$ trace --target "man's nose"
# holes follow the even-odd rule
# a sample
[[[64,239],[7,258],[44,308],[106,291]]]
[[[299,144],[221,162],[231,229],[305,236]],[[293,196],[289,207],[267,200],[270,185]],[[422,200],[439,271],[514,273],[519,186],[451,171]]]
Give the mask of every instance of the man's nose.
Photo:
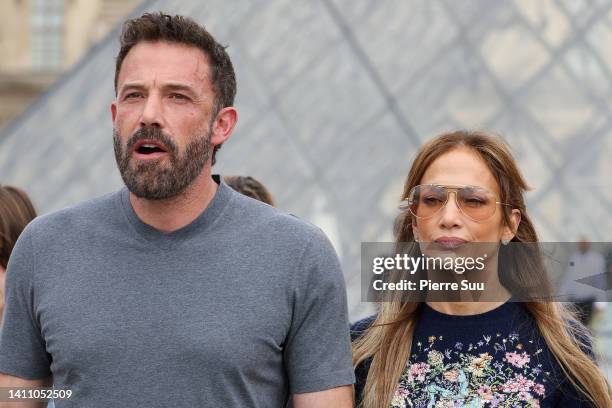
[[[149,126],[164,127],[163,112],[163,105],[160,97],[153,94],[146,98],[145,102],[141,116],[140,123],[141,127]]]

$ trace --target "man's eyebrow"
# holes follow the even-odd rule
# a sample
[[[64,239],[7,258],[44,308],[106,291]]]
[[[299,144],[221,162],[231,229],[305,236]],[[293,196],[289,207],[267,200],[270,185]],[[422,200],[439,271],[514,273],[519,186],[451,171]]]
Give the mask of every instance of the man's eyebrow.
[[[166,83],[162,85],[162,89],[167,90],[178,90],[188,92],[193,94],[195,93],[195,89],[190,85],[189,85],[182,83]]]
[[[126,83],[121,86],[119,90],[119,94],[127,89],[145,89],[145,85],[143,83],[139,82],[134,82],[130,83]]]
[[[179,90],[188,92],[195,93],[195,89],[190,85],[182,83],[169,82],[162,85],[162,89],[167,90]],[[121,86],[120,91],[121,92],[127,89],[138,89],[142,90],[146,88],[145,84],[141,82],[133,82],[131,83],[127,83]]]

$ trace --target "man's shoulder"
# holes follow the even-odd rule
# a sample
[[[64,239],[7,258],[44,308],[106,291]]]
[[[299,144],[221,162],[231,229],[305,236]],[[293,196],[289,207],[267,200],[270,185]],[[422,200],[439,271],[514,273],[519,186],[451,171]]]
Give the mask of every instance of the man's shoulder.
[[[60,230],[65,232],[68,227],[84,228],[90,223],[101,219],[106,220],[111,216],[117,214],[117,206],[116,201],[120,192],[116,191],[99,197],[83,201],[73,205],[39,216],[32,221],[28,227],[28,229],[37,233],[54,232]]]
[[[312,239],[320,238],[325,235],[319,227],[292,214],[287,213],[277,208],[238,193],[234,193],[234,201],[235,211],[233,216],[237,217],[236,222],[240,222],[243,226],[252,228],[272,234],[277,238],[286,239],[293,237]]]

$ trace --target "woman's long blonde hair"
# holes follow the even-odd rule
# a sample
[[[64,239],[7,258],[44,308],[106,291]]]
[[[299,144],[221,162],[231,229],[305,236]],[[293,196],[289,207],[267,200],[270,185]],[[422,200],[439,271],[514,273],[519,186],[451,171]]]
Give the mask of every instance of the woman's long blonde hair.
[[[411,351],[411,345],[420,303],[414,302],[383,302],[373,323],[353,345],[353,362],[355,366],[367,359],[372,358],[360,408],[388,408]],[[528,187],[517,166],[509,149],[502,140],[483,132],[458,131],[440,135],[423,146],[413,163],[406,181],[402,198],[407,198],[411,189],[418,184],[433,161],[443,154],[455,148],[464,146],[472,149],[480,155],[499,184],[501,201],[511,206],[501,206],[505,224],[510,226],[510,215],[513,208],[521,210],[521,221],[512,241],[525,242],[538,242],[535,230],[526,210],[523,195]],[[609,384],[601,371],[583,350],[588,346],[582,342],[589,337],[586,330],[563,304],[552,302],[525,302],[525,308],[534,319],[548,347],[565,374],[574,386],[598,408],[612,408],[612,398]],[[511,265],[505,265],[523,276],[518,280],[529,279],[533,274],[531,281],[542,281],[540,262],[534,263],[520,257],[510,257]],[[397,225],[396,242],[413,242],[412,217],[409,211],[404,211]]]

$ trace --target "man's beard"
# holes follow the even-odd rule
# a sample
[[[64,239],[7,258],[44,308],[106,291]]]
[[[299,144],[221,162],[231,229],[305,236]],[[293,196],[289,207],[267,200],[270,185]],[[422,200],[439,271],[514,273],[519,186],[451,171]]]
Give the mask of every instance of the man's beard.
[[[113,130],[113,139],[115,156],[121,176],[129,191],[137,197],[152,200],[161,200],[174,197],[181,193],[199,176],[207,162],[211,151],[211,145],[210,141],[212,126],[209,126],[208,133],[188,144],[182,156],[177,146],[168,135],[155,126],[148,126],[141,128],[130,137],[124,149],[116,129]],[[166,150],[170,163],[164,163],[162,159],[137,162],[132,160],[133,148],[135,144],[142,140],[153,140],[161,142]]]

